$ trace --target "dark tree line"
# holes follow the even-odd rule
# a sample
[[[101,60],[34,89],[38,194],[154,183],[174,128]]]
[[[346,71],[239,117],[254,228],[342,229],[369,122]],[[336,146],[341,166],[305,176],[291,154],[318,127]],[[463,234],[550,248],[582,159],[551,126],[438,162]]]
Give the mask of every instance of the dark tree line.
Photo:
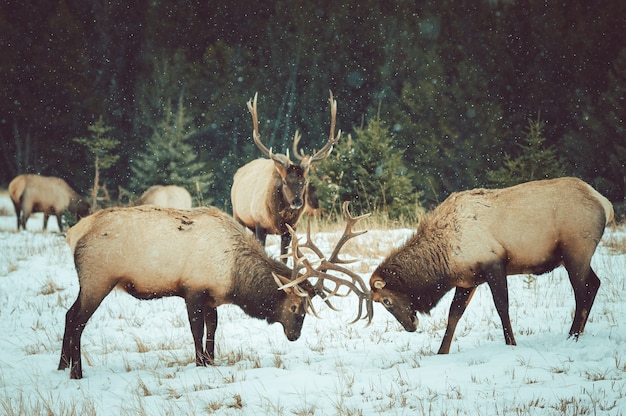
[[[328,92],[331,88],[339,103],[338,126],[346,134],[364,127],[372,118],[382,122],[389,132],[392,147],[401,151],[414,189],[426,206],[438,202],[453,191],[492,184],[487,173],[502,168],[505,157],[514,158],[525,141],[529,120],[541,119],[546,146],[555,149],[566,173],[589,181],[613,201],[624,201],[626,184],[626,141],[624,133],[626,82],[626,2],[615,0],[552,2],[541,0],[320,1],[281,0],[276,2],[139,0],[132,2],[101,0],[34,0],[27,2],[6,0],[0,4],[0,182],[6,185],[15,174],[29,172],[61,176],[84,193],[89,189],[92,169],[84,148],[71,139],[87,135],[88,127],[101,118],[111,129],[107,134],[118,141],[119,161],[101,177],[109,189],[138,187],[132,168],[171,109],[182,103],[195,133],[187,139],[212,179],[204,199],[227,208],[232,177],[237,167],[261,154],[250,139],[252,125],[244,103],[258,91],[261,134],[266,145],[280,152],[290,148],[294,132],[300,129],[304,150],[309,152],[325,143],[329,123]]]

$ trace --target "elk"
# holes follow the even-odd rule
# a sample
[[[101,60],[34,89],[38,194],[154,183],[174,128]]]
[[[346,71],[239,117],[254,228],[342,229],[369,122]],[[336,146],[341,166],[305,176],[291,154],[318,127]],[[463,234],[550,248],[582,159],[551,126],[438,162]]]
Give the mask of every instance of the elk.
[[[32,174],[22,174],[14,178],[9,185],[9,194],[14,206],[17,217],[17,230],[26,229],[26,225],[31,213],[44,212],[43,230],[47,230],[49,216],[56,216],[59,230],[63,232],[62,219],[63,211],[68,210],[79,218],[85,217],[90,214],[90,204],[71,188],[63,179],[56,177],[49,177]]]
[[[134,202],[134,206],[151,204],[167,208],[188,209],[192,208],[192,198],[189,192],[185,188],[174,185],[169,185],[165,186],[161,185],[154,185],[149,188]]]
[[[323,211],[322,207],[320,205],[316,187],[311,183],[309,182],[307,188],[305,192],[305,208],[304,213],[310,216],[319,218],[322,217]]]
[[[298,166],[290,160],[289,154],[274,153],[261,142],[259,132],[256,93],[253,101],[248,101],[247,105],[252,117],[253,125],[253,139],[258,148],[269,158],[259,158],[243,166],[235,173],[231,193],[231,199],[234,218],[255,233],[260,242],[264,246],[267,234],[276,234],[281,236],[281,256],[286,253],[291,237],[288,226],[295,229],[306,207],[306,191],[308,187],[307,174],[312,164],[328,157],[341,135],[341,131],[335,136],[337,104],[330,91],[331,121],[329,139],[321,149],[312,155],[306,155],[297,149],[300,138],[299,132],[295,133],[293,147],[295,157],[301,161]]]
[[[568,273],[575,297],[576,308],[569,336],[576,339],[582,334],[601,281],[590,267],[590,261],[608,223],[613,220],[613,209],[611,203],[591,186],[576,178],[565,177],[551,180],[532,181],[504,189],[476,189],[452,194],[439,206],[420,221],[416,233],[401,247],[393,251],[375,270],[370,279],[372,301],[380,302],[399,322],[407,331],[414,332],[418,326],[417,312],[428,313],[450,289],[455,288],[449,312],[447,327],[438,354],[448,354],[455,329],[478,285],[486,282],[491,290],[497,312],[501,319],[506,345],[517,345],[510,321],[507,276],[525,273],[544,274],[563,264]]]
[[[191,210],[178,210],[149,205],[134,207],[103,209],[82,220],[68,231],[66,240],[73,253],[80,289],[76,300],[67,312],[59,366],[59,370],[70,368],[70,378],[82,379],[81,350],[81,336],[87,322],[105,297],[115,288],[121,289],[138,299],[151,299],[169,296],[179,296],[185,299],[195,350],[196,366],[214,365],[215,334],[218,322],[217,307],[223,304],[237,304],[247,315],[273,323],[280,322],[288,340],[293,341],[299,338],[307,309],[315,314],[311,301],[316,290],[327,295],[325,300],[334,295],[333,291],[323,287],[323,280],[334,281],[337,286],[353,286],[352,281],[330,276],[311,267],[307,270],[306,277],[295,282],[303,266],[298,258],[293,269],[281,262],[269,257],[254,236],[228,215],[213,207],[202,207]],[[314,287],[308,280],[315,277],[319,280]],[[206,329],[206,340],[203,348],[203,336]]]

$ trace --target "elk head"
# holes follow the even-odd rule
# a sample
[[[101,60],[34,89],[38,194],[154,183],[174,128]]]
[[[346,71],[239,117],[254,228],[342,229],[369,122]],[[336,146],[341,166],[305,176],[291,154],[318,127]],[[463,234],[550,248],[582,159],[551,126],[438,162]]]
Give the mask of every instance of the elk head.
[[[275,321],[281,323],[283,327],[285,335],[289,341],[294,341],[299,338],[307,310],[311,307],[311,299],[315,294],[313,287],[308,280],[302,282],[296,285],[285,287],[290,284],[292,280],[273,272],[274,279],[280,290],[284,290],[286,296],[283,298],[282,303],[275,311]]]
[[[402,287],[393,288],[396,282],[400,284],[397,277],[393,278],[395,272],[388,270],[376,270],[374,275],[370,279],[371,294],[373,301],[381,303],[398,321],[402,325],[406,331],[412,332],[416,331],[418,324],[418,319],[416,313],[417,308],[414,306],[413,301],[407,290],[403,290]],[[387,275],[392,276],[388,279]]]
[[[305,155],[302,151],[298,151],[297,147],[301,137],[297,130],[294,136],[293,149],[295,157],[300,160],[300,164],[296,165],[290,160],[289,153],[285,154],[273,153],[271,147],[269,150],[261,141],[258,126],[257,99],[258,94],[255,94],[254,99],[247,102],[247,105],[252,117],[253,123],[253,140],[260,150],[273,161],[282,181],[282,191],[285,200],[291,209],[303,209],[305,202],[305,193],[308,185],[307,174],[312,163],[322,160],[328,157],[332,151],[332,147],[337,143],[341,136],[341,131],[335,136],[335,128],[337,108],[337,102],[333,99],[332,90],[329,99],[331,107],[331,124],[329,138],[326,144],[318,151],[312,155]]]

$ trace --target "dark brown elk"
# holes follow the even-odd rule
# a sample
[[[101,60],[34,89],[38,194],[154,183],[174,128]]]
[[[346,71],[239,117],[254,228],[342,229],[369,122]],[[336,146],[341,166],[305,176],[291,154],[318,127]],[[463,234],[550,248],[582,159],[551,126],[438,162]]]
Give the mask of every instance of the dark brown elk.
[[[15,177],[9,184],[9,194],[14,206],[17,218],[17,229],[26,229],[26,225],[31,213],[44,212],[43,229],[46,230],[49,217],[56,216],[59,230],[63,232],[62,221],[62,214],[67,210],[79,218],[85,217],[90,214],[90,204],[77,193],[62,179],[55,177],[49,177],[32,174],[25,174]]]
[[[168,208],[184,209],[188,209],[192,208],[192,198],[189,192],[185,188],[174,185],[155,185],[147,189],[133,204],[135,206],[150,204]]]
[[[311,183],[309,182],[307,188],[305,192],[305,208],[304,213],[310,216],[315,217],[322,217],[323,209],[320,205],[316,187]]]
[[[294,229],[305,210],[308,184],[307,174],[312,164],[329,156],[333,146],[340,139],[341,131],[335,137],[335,128],[337,104],[330,92],[331,114],[331,127],[328,141],[321,149],[311,156],[298,152],[297,146],[300,139],[299,132],[295,134],[293,146],[295,156],[301,161],[298,166],[290,160],[289,155],[274,153],[261,142],[258,125],[257,102],[257,94],[247,105],[253,119],[253,140],[259,148],[268,158],[257,159],[241,167],[235,174],[231,191],[231,198],[234,218],[253,231],[264,246],[267,234],[281,235],[281,254],[285,254],[291,238],[288,226]]]
[[[134,207],[104,209],[82,220],[68,231],[67,241],[73,253],[80,287],[77,299],[67,312],[59,370],[70,368],[70,378],[82,378],[81,351],[81,336],[87,322],[106,296],[116,287],[139,299],[150,299],[168,296],[179,296],[185,299],[195,350],[195,361],[198,366],[213,365],[215,334],[218,322],[217,307],[223,304],[236,304],[249,316],[265,320],[269,323],[281,322],[287,339],[293,341],[299,338],[307,309],[312,309],[311,299],[315,294],[313,285],[306,279],[312,277],[323,278],[325,273],[307,269],[307,276],[293,284],[293,280],[300,277],[301,263],[297,257],[294,269],[269,257],[254,236],[229,216],[212,207],[204,207],[191,210],[175,210],[150,205]],[[328,277],[337,284],[350,286],[352,282]],[[203,335],[206,330],[206,340],[203,348]],[[333,291],[325,290],[331,297]]]
[[[415,331],[419,322],[415,312],[428,313],[450,289],[455,288],[446,330],[438,354],[448,354],[455,329],[478,285],[486,282],[490,288],[502,324],[506,345],[517,345],[510,321],[507,276],[526,273],[544,274],[563,264],[568,273],[575,297],[576,308],[569,336],[577,338],[582,333],[601,282],[589,265],[607,224],[613,220],[613,209],[610,202],[585,182],[575,178],[560,178],[551,180],[534,181],[503,189],[478,189],[451,194],[442,204],[420,221],[416,234],[400,248],[395,250],[376,268],[370,280],[373,301],[381,303],[402,325],[407,331]]]

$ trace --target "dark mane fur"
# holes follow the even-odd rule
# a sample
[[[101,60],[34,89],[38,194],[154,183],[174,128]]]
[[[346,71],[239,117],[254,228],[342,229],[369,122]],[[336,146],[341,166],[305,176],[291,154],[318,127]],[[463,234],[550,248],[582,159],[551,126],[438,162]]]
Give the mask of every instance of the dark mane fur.
[[[415,309],[423,313],[429,312],[453,286],[445,276],[450,274],[449,259],[452,248],[451,243],[455,240],[449,237],[455,232],[456,227],[455,212],[449,209],[444,203],[434,211],[424,216],[419,223],[417,231],[403,247],[394,250],[381,264],[375,273],[384,278],[389,288],[393,290],[397,290],[411,295]]]
[[[238,253],[238,259],[233,272],[234,285],[230,297],[232,302],[242,308],[249,316],[266,320],[270,323],[276,322],[275,316],[279,311],[278,306],[286,296],[285,290],[279,290],[272,276],[272,272],[285,277],[291,277],[292,271],[282,262],[269,258],[256,238],[241,226],[237,226],[242,236],[233,240],[239,243],[232,249]],[[311,285],[306,281],[299,285],[306,291]]]

